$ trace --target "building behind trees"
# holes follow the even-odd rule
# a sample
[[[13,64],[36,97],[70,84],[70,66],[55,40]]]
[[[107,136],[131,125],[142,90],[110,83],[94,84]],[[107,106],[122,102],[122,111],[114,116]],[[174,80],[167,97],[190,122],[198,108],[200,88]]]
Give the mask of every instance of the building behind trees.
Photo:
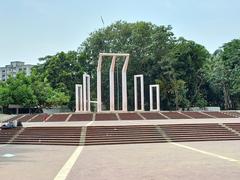
[[[31,68],[35,65],[27,64],[23,63],[25,62],[19,61],[13,61],[9,64],[11,65],[7,65],[4,67],[0,67],[0,79],[1,81],[5,81],[10,77],[8,76],[12,76],[15,77],[18,72],[25,72],[25,73],[28,77],[31,73]]]

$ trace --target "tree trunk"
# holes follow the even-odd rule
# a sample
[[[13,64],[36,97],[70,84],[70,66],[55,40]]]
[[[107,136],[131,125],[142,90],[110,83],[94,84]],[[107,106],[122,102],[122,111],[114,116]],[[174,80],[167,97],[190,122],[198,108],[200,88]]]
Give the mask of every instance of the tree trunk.
[[[230,97],[229,90],[225,83],[223,85],[224,102],[224,107],[227,111],[227,109],[231,109],[232,107],[232,103]]]
[[[175,100],[176,110],[179,110],[179,103],[178,98],[179,100],[178,95],[178,94],[177,90],[174,90],[175,94]]]

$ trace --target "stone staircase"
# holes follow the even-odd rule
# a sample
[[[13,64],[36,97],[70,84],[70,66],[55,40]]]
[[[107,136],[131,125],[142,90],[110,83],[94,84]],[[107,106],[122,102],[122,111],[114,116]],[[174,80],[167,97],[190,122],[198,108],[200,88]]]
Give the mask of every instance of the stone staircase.
[[[240,140],[240,123],[226,123],[222,124],[214,123],[208,123],[204,124],[175,124],[153,125],[133,125],[111,126],[105,126],[61,127],[31,127],[0,130],[0,144],[20,144],[43,145],[69,145],[73,146],[84,145],[104,145],[125,144],[148,143],[182,142],[199,141],[217,141]]]
[[[17,136],[12,140],[11,144],[22,144],[41,145],[70,145],[74,146],[79,145],[81,131],[81,127],[27,127],[29,128],[24,128],[24,130]]]

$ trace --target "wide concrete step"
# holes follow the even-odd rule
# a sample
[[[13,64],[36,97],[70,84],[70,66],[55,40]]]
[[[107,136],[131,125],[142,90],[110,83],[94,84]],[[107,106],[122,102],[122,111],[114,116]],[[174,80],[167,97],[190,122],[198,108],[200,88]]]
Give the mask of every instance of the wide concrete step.
[[[114,126],[92,126],[86,127],[86,133],[82,138],[86,145],[96,145],[119,144],[151,143],[177,142],[200,141],[211,141],[240,140],[240,135],[239,135],[230,129],[228,129],[216,123],[212,124],[196,124],[152,125],[136,125]],[[80,145],[81,133],[82,127],[28,127],[22,129],[20,128],[16,129],[2,130],[0,132],[0,143],[2,144],[6,143],[21,144],[35,144],[42,145],[40,144],[57,145]],[[227,126],[233,129],[240,129],[240,123],[226,123]]]
[[[229,137],[227,138],[199,138],[195,139],[197,138],[193,138],[179,139],[180,138],[176,139],[172,139],[171,142],[189,142],[204,141],[225,141],[236,140],[240,140],[240,138],[234,137]]]
[[[85,142],[85,145],[110,145],[125,144],[135,144],[150,143],[165,143],[168,141],[159,139],[155,139],[153,140],[133,140],[117,141],[96,141],[98,142],[93,141],[89,142]]]
[[[57,137],[59,136],[53,137],[48,137],[50,136],[42,137],[38,137],[30,136],[32,137],[26,136],[27,137],[18,136],[18,137],[14,139],[16,140],[20,140],[21,139],[22,140],[27,139],[25,140],[32,139],[50,139],[57,140],[61,139],[66,140],[75,140],[80,139],[80,136],[72,137]]]
[[[27,142],[23,141],[25,142],[13,142],[10,144],[14,144],[29,145],[57,145],[72,146],[77,146],[80,144],[77,142],[68,142],[70,143],[66,142]]]
[[[20,128],[16,128],[12,129],[0,129],[0,143],[7,143],[22,129]]]
[[[240,115],[240,112],[234,112],[228,111],[224,111],[223,113],[233,117],[238,117],[239,119]]]
[[[71,142],[79,142],[79,139],[52,139],[46,138],[48,139],[16,139],[12,142],[61,142],[65,143],[66,141],[66,143]]]
[[[226,111],[216,112],[209,112],[211,111],[204,112],[182,111],[183,112],[175,111],[162,111],[160,112],[139,112],[141,113],[132,112],[122,113],[124,112],[114,113],[81,113],[77,114],[73,113],[59,114],[54,114],[50,116],[49,114],[31,114],[19,115],[12,118],[11,119],[11,120],[15,120],[17,119],[23,122],[42,122],[44,121],[49,122],[53,122],[76,121],[92,121],[94,116],[94,121],[107,121],[112,120],[110,121],[127,120],[144,120],[142,119],[150,120],[155,119],[153,120],[174,119],[192,119],[215,118],[235,118],[240,117],[240,113],[238,112],[230,112]]]

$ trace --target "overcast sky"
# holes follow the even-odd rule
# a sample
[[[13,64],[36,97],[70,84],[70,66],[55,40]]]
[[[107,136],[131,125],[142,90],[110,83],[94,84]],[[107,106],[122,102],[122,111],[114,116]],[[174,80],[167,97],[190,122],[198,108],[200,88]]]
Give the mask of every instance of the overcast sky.
[[[130,22],[143,21],[151,22],[157,25],[172,25],[173,31],[177,37],[182,36],[189,40],[193,40],[205,46],[211,53],[224,43],[236,38],[240,38],[240,0],[121,0],[117,1],[111,0],[20,0],[2,0],[0,3],[0,66],[7,65],[10,61],[17,60],[24,61],[28,63],[35,64],[39,61],[37,58],[55,54],[60,51],[76,50],[83,41],[88,37],[90,32],[94,31],[103,26],[100,16],[102,16],[106,26],[116,21],[121,20]]]

